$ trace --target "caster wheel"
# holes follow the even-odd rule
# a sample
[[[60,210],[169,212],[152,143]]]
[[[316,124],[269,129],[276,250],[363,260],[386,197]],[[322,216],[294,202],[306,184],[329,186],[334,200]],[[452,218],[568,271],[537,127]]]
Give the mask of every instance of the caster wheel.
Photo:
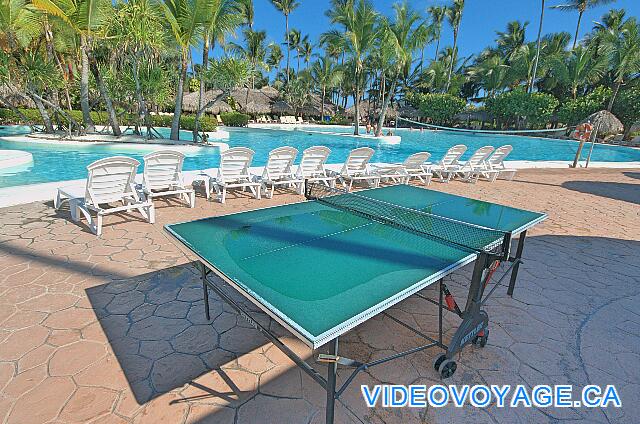
[[[445,379],[450,377],[453,376],[457,368],[457,365],[455,361],[448,359],[444,359],[446,360],[442,361],[439,367],[438,371],[442,379]]]
[[[440,366],[446,358],[446,354],[442,353],[436,357],[433,363],[434,369],[439,372],[439,368]]]
[[[484,331],[484,335],[479,339],[479,346],[483,348],[486,346],[488,339],[489,334],[489,330],[488,329]]]
[[[490,330],[486,329],[481,336],[476,336],[472,339],[472,343],[479,346],[480,347],[485,347],[488,339],[489,331]]]

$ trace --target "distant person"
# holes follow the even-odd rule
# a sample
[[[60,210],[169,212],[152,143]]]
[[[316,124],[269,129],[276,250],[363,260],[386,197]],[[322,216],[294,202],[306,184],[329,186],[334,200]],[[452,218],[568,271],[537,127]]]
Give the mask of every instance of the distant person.
[[[370,134],[370,133],[372,129],[372,127],[370,123],[371,122],[367,122],[366,127],[366,133],[369,134]]]
[[[391,129],[389,129],[386,135],[389,136],[393,136],[393,131],[392,133]]]

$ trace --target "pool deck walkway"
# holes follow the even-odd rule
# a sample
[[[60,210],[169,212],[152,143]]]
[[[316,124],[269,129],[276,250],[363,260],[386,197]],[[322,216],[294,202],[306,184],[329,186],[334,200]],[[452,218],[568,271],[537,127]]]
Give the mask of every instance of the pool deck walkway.
[[[98,238],[70,221],[68,210],[55,211],[47,201],[0,209],[0,423],[18,423],[323,423],[324,394],[305,374],[230,309],[212,295],[213,324],[205,322],[199,277],[191,261],[173,244],[161,228],[163,224],[302,200],[298,195],[279,193],[272,199],[257,200],[240,194],[223,205],[198,197],[195,209],[189,209],[172,200],[158,201],[156,225],[116,215],[105,218],[104,237]],[[359,384],[441,384],[431,366],[436,350],[418,353],[361,373],[338,405],[336,423],[558,423],[636,423],[640,412],[640,174],[639,170],[602,169],[532,169],[520,171],[514,181],[432,184],[434,189],[548,213],[550,218],[530,232],[513,300],[501,289],[488,304],[491,334],[486,348],[469,347],[461,354],[458,371],[446,384],[572,384],[580,388],[587,384],[615,384],[622,398],[623,408],[593,409],[584,408],[540,409],[510,408],[367,409],[360,395]],[[382,316],[352,330],[342,341],[343,355],[359,359],[373,359],[415,345],[415,336]],[[393,313],[431,332],[437,310],[411,298],[393,307]],[[456,292],[462,292],[472,270],[466,267],[449,277],[447,283]],[[313,353],[281,329],[284,342],[307,358]],[[447,315],[444,328],[452,329],[458,318]],[[343,369],[338,375],[342,381],[349,372]]]

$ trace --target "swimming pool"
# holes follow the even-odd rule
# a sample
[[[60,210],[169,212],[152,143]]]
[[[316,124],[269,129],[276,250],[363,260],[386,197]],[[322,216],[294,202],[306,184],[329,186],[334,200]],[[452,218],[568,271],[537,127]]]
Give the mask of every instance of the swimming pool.
[[[433,161],[439,160],[447,149],[455,144],[466,144],[469,148],[463,159],[469,156],[472,151],[484,145],[498,146],[511,143],[515,148],[509,159],[514,160],[553,161],[573,161],[578,144],[572,141],[501,135],[464,134],[444,132],[396,130],[396,135],[403,137],[400,144],[388,144],[380,140],[323,134],[316,131],[338,131],[334,128],[312,127],[310,132],[296,129],[285,131],[266,129],[229,129],[230,137],[225,141],[231,146],[246,146],[256,151],[253,165],[263,165],[270,150],[278,146],[291,145],[301,150],[314,145],[327,145],[332,151],[328,163],[340,163],[346,158],[350,149],[366,145],[375,149],[374,162],[400,162],[410,154],[420,151],[431,151]],[[86,178],[86,165],[98,159],[114,155],[127,155],[142,161],[142,155],[158,149],[171,147],[91,143],[86,145],[66,144],[53,142],[40,144],[26,141],[12,141],[1,137],[16,133],[14,128],[10,134],[0,130],[0,149],[23,150],[33,155],[33,165],[0,174],[0,188],[29,184]],[[210,168],[218,166],[219,149],[210,147],[191,147],[186,151],[185,170],[197,170]],[[640,161],[640,150],[615,146],[595,145],[591,161],[620,162]],[[168,135],[170,129],[160,129],[161,134]],[[184,132],[184,138],[190,138],[190,132]]]

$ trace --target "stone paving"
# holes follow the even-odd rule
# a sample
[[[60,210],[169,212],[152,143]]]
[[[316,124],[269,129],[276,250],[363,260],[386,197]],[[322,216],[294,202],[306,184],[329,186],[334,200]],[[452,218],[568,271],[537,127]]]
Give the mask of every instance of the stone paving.
[[[222,205],[198,198],[196,209],[185,208],[176,201],[158,201],[158,224],[150,225],[134,216],[108,216],[101,239],[69,221],[68,210],[54,211],[50,204],[35,203],[0,210],[0,420],[4,423],[324,423],[324,393],[311,379],[217,298],[211,295],[212,323],[205,322],[198,271],[162,230],[162,224],[301,200],[296,195],[280,193],[272,199],[255,200],[241,195]],[[640,406],[640,172],[619,170],[526,170],[510,182],[433,184],[431,188],[549,213],[549,220],[530,232],[515,294],[511,299],[500,289],[488,305],[491,332],[487,347],[465,349],[458,361],[458,371],[447,384],[476,384],[617,384],[624,407],[592,410],[587,408],[533,409],[515,408],[367,409],[361,399],[359,384],[439,384],[431,365],[437,351],[425,351],[369,370],[358,376],[337,407],[336,423],[571,422],[636,423]],[[341,339],[341,354],[361,360],[373,359],[417,345],[415,336],[382,315],[358,327]],[[437,309],[411,297],[390,310],[390,314],[433,332]],[[313,352],[263,316],[262,321],[273,328],[292,349],[312,361]],[[454,292],[463,293],[471,271],[466,267],[447,279]],[[444,324],[449,338],[459,320],[447,314]],[[339,380],[346,378],[349,370],[340,371]]]

